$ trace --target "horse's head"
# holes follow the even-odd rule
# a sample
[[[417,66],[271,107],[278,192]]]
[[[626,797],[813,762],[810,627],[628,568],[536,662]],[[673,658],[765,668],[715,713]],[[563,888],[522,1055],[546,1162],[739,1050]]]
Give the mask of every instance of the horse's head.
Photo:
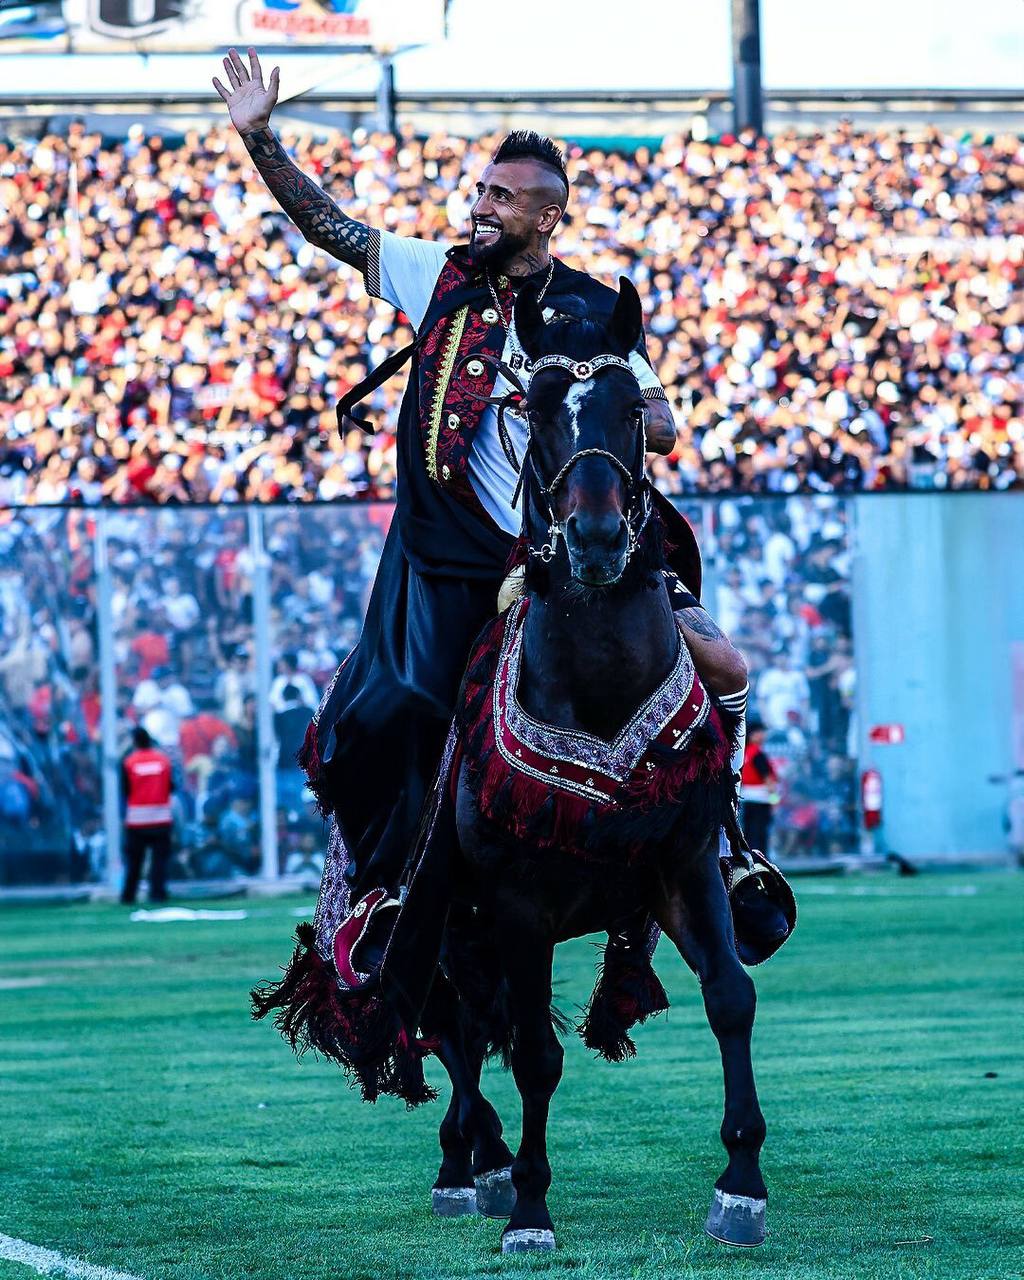
[[[588,320],[557,320],[546,324],[534,290],[524,290],[515,303],[515,326],[520,341],[533,366],[526,405],[531,423],[526,506],[528,537],[538,533],[538,517],[547,523],[547,541],[539,550],[545,561],[557,555],[559,535],[564,536],[571,576],[579,582],[593,587],[610,586],[621,579],[650,510],[644,475],[644,400],[627,358],[641,336],[642,312],[639,296],[630,282],[623,277],[616,306],[607,326]]]

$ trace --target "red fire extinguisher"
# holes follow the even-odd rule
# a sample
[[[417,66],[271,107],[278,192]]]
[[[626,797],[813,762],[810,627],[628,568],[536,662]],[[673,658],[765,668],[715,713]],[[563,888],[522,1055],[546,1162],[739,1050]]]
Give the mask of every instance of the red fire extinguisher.
[[[872,768],[863,771],[861,781],[861,795],[863,827],[867,832],[876,830],[881,826],[882,818],[883,792],[882,778],[878,770]]]

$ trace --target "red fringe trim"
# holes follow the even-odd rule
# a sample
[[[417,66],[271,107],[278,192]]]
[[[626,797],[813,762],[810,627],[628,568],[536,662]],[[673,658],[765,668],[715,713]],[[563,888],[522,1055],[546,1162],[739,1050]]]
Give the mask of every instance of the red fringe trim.
[[[587,860],[635,861],[656,851],[642,829],[643,816],[687,803],[687,790],[697,785],[710,790],[721,787],[730,775],[731,742],[718,709],[713,707],[706,723],[695,734],[686,753],[668,755],[664,765],[634,779],[620,790],[620,804],[612,808],[549,786],[510,766],[497,748],[491,692],[503,638],[504,622],[501,618],[484,631],[470,658],[459,708],[461,735],[451,774],[451,790],[453,797],[461,762],[466,760],[480,813],[515,838],[530,842],[535,847],[556,849]],[[637,820],[631,840],[603,850],[590,837],[598,820],[626,813]]]
[[[321,761],[318,737],[318,726],[312,719],[307,728],[302,745],[296,755],[296,759],[311,784],[317,780],[321,769]]]
[[[618,1062],[636,1056],[636,1047],[628,1033],[632,1027],[669,1008],[668,997],[646,953],[635,950],[624,952],[610,944],[605,949],[596,984],[583,1019],[577,1029],[586,1045],[609,1061]]]
[[[357,989],[342,988],[332,967],[317,951],[313,926],[305,922],[296,930],[296,949],[280,981],[261,985],[251,992],[253,1019],[260,1020],[273,1012],[274,1024],[298,1055],[311,1050],[336,1062],[361,1089],[364,1099],[373,1102],[382,1094],[400,1097],[411,1107],[436,1098],[436,1092],[424,1080],[422,1060],[435,1046],[409,1036],[372,981]]]
[[[318,724],[311,720],[307,728],[302,745],[296,754],[295,759],[307,778],[307,783],[315,798],[317,810],[325,820],[330,817],[330,808],[325,797],[326,788],[319,746],[319,731]]]

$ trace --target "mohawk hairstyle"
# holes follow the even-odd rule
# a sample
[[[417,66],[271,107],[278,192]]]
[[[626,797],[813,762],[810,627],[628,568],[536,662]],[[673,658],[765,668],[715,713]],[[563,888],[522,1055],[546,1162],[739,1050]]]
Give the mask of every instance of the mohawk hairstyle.
[[[569,189],[569,181],[566,171],[565,160],[561,150],[553,140],[533,130],[516,130],[508,134],[499,145],[492,157],[492,163],[498,163],[522,159],[530,159],[555,171],[565,186],[567,196]]]

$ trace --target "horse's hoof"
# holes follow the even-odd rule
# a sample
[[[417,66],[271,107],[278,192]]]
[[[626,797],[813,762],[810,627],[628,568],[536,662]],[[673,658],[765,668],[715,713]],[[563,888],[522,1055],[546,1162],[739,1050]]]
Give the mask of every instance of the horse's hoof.
[[[547,1229],[525,1228],[505,1231],[502,1238],[502,1254],[534,1251],[552,1251],[555,1247],[554,1231]]]
[[[716,1188],[705,1226],[706,1232],[714,1239],[724,1244],[741,1247],[753,1247],[761,1245],[766,1237],[766,1200],[728,1193]]]
[[[435,1215],[445,1217],[455,1217],[477,1213],[477,1195],[474,1187],[457,1187],[445,1188],[433,1187],[431,1193],[432,1208]]]
[[[475,1177],[476,1202],[477,1210],[481,1215],[494,1218],[508,1218],[514,1210],[516,1203],[516,1192],[512,1181],[511,1167],[505,1167]]]

